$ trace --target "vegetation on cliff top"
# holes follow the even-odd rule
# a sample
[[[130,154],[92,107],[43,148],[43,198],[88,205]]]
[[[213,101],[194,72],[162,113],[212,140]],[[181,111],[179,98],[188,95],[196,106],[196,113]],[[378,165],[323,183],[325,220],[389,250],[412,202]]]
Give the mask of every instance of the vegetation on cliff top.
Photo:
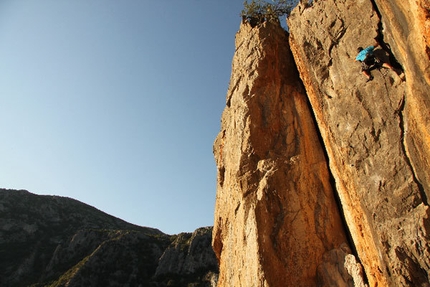
[[[252,26],[254,26],[265,21],[279,21],[279,18],[284,16],[286,17],[290,14],[291,10],[295,7],[298,1],[296,0],[272,0],[271,2],[267,2],[263,0],[252,0],[249,4],[247,0],[244,3],[244,8],[241,13],[242,18],[247,20]]]

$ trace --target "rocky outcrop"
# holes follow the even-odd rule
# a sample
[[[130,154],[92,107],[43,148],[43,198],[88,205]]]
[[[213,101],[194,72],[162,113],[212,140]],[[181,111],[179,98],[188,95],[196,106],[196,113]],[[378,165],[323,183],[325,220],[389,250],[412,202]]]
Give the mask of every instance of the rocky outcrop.
[[[156,229],[132,225],[73,199],[55,196],[42,196],[23,191],[0,189],[0,259],[0,286],[183,286],[215,286],[217,274],[216,258],[210,245],[212,228],[201,228],[192,233],[184,233],[178,236],[167,235]],[[182,249],[187,251],[185,258],[168,256],[176,242],[180,242]],[[180,269],[167,269],[163,266],[184,266]],[[188,238],[182,242],[177,238]]]
[[[309,107],[307,99],[288,46],[288,36],[279,24],[266,22],[253,28],[244,21],[236,37],[236,51],[233,59],[232,72],[226,106],[222,116],[221,130],[214,144],[214,153],[218,170],[218,178],[213,245],[220,264],[219,286],[315,286],[317,282],[317,268],[323,261],[323,254],[347,241],[331,185],[327,163]]]
[[[430,107],[429,88],[430,42],[429,31],[430,5],[427,1],[337,0],[315,1],[300,1],[288,19],[289,39],[276,24],[266,22],[253,26],[243,23],[236,37],[236,48],[226,106],[222,117],[221,130],[214,144],[214,153],[218,169],[218,179],[213,246],[220,263],[219,286],[430,286],[430,225],[428,201],[430,190]],[[393,69],[376,69],[372,71],[374,81],[366,82],[359,63],[354,61],[358,47],[372,45],[376,39],[380,45],[375,52],[384,62],[391,63]],[[297,66],[300,78],[295,75]]]
[[[176,238],[164,252],[160,259],[155,275],[156,278],[174,277],[169,281],[183,287],[187,277],[196,277],[196,273],[200,275],[200,286],[216,286],[218,275],[218,264],[211,247],[212,233],[212,226],[198,229],[192,233],[181,233]]]
[[[212,227],[207,227],[201,228],[192,233],[180,233],[165,251],[160,259],[160,262],[157,268],[155,276],[159,276],[171,273],[182,275],[186,275],[194,273],[199,270],[217,269],[217,262],[210,247],[211,246],[212,232]]]

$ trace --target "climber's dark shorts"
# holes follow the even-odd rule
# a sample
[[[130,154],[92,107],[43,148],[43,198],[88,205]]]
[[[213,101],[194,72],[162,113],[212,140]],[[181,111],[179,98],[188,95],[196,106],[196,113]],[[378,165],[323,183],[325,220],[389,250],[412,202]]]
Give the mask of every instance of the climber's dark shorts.
[[[368,57],[362,62],[361,63],[361,70],[364,71],[369,71],[372,69],[376,68],[380,68],[382,64],[381,65],[381,61],[377,58],[373,56],[372,57]]]

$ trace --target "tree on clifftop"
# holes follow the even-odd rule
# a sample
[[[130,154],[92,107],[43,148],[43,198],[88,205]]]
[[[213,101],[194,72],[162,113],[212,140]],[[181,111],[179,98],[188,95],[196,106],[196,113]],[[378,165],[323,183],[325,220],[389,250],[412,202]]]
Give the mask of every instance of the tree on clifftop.
[[[247,0],[244,3],[244,8],[241,13],[242,18],[248,21],[251,25],[253,27],[265,21],[279,21],[279,17],[288,16],[293,8],[295,7],[298,1],[292,0],[274,0],[270,3],[263,0],[252,0],[249,4]]]

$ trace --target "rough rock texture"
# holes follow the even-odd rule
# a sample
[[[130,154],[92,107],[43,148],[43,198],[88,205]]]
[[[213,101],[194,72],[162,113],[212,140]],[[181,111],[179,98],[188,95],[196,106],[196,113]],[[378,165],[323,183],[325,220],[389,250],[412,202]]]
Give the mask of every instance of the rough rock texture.
[[[194,233],[180,233],[177,237],[165,251],[161,258],[156,272],[156,276],[170,273],[183,274],[191,274],[201,270],[207,270],[210,268],[217,269],[217,261],[213,254],[211,247],[212,234],[212,227],[198,228]]]
[[[200,284],[199,286],[216,286],[218,270],[218,264],[211,246],[212,235],[212,227],[206,227],[198,229],[192,233],[181,233],[176,238],[164,252],[159,261],[155,276],[161,278],[175,273],[179,286],[182,278],[190,277],[195,277],[199,272],[202,276],[201,281],[205,283],[205,285]]]
[[[22,191],[0,189],[0,286],[151,286],[215,286],[217,275],[216,257],[210,245],[212,228],[202,228],[193,233],[184,233],[178,236],[167,235],[155,229],[132,225],[73,199],[55,196],[41,196]],[[181,236],[190,240],[180,241],[182,247],[189,255],[181,259],[173,257],[166,258],[165,254],[169,252]],[[180,270],[164,269],[163,276],[155,276],[161,266],[185,266]]]
[[[430,77],[430,0],[406,1],[386,1],[376,0],[375,8],[381,16],[381,22],[383,29],[384,39],[389,45],[404,69],[407,78],[406,85],[406,95],[403,115],[404,119],[405,133],[404,137],[406,153],[410,157],[410,161],[419,182],[427,188],[423,188],[424,195],[427,199],[430,198],[430,153],[430,99],[429,95]]]
[[[430,123],[429,104],[429,48],[428,1],[368,1],[327,0],[323,1],[313,1],[313,5],[296,7],[289,19],[290,34],[290,45],[314,112],[329,159],[331,171],[334,177],[347,224],[370,286],[429,286],[430,256],[430,230],[429,211],[427,199],[430,191],[429,184]],[[357,47],[374,44],[374,38],[380,39],[382,48],[378,53],[396,65],[395,60],[399,63],[397,70],[384,69],[371,71],[375,79],[367,84],[360,72],[360,65],[354,61]],[[402,82],[399,76],[402,66],[407,80]]]
[[[361,287],[365,287],[364,276],[361,264],[357,262],[355,256],[350,253],[352,252],[346,244],[342,244],[339,248],[333,249],[323,255],[323,263],[318,266],[318,279],[317,286],[328,286],[332,287],[336,286]]]
[[[214,144],[214,153],[218,170],[218,178],[213,245],[220,264],[220,274],[218,286],[316,286],[318,265],[323,263],[323,254],[347,241],[330,183],[327,162],[322,149],[308,103],[288,46],[288,37],[280,25],[267,22],[253,28],[247,22],[242,24],[236,36],[236,51],[233,59],[231,80],[227,96],[227,104],[222,116],[221,130]]]

